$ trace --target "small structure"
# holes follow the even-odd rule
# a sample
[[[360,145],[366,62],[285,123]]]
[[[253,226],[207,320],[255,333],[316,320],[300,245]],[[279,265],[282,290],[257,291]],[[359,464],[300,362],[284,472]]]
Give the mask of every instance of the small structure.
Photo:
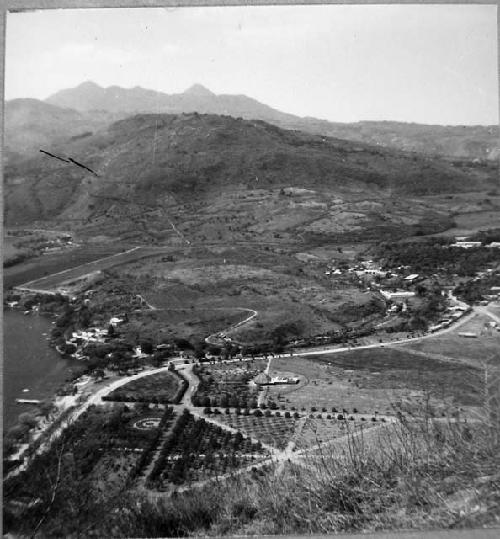
[[[476,247],[480,247],[483,243],[479,241],[457,241],[453,244],[451,244],[452,247],[469,248]]]
[[[420,274],[411,274],[404,278],[404,280],[412,283],[416,281],[418,279],[419,275]]]
[[[457,334],[461,337],[468,338],[476,338],[478,337],[477,333],[469,332],[460,332]]]
[[[279,376],[271,377],[266,373],[262,372],[254,378],[253,382],[257,385],[261,386],[265,385],[298,384],[301,378],[297,377],[285,377]]]

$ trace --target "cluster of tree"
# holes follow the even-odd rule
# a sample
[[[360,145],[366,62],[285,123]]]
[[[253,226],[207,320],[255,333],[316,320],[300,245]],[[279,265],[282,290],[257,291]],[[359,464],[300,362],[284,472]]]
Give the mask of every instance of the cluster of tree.
[[[261,370],[251,368],[235,375],[227,374],[224,378],[220,378],[218,373],[213,372],[209,369],[195,365],[193,371],[198,377],[200,381],[196,393],[192,398],[192,401],[195,406],[203,406],[239,407],[241,408],[248,407],[253,408],[257,406],[257,399],[254,391],[248,386],[248,382],[254,378]]]
[[[454,291],[455,295],[464,301],[471,304],[477,303],[484,299],[484,296],[489,295],[491,287],[496,286],[500,286],[500,274],[493,274],[495,275],[490,275],[478,280],[472,279],[458,285]]]
[[[357,328],[349,327],[345,327],[337,331],[332,331],[306,338],[301,339],[296,342],[297,345],[306,347],[313,346],[317,346],[323,344],[346,344],[350,341],[352,341],[362,337],[371,335],[376,332],[374,328],[371,324],[367,323]]]
[[[487,245],[493,242],[500,242],[500,228],[494,228],[496,229],[491,229],[484,231],[480,231],[474,234],[467,239],[470,241],[481,241],[483,245]]]
[[[125,402],[145,402],[169,404],[178,404],[181,400],[188,386],[187,380],[178,372],[174,371],[167,373],[163,373],[159,375],[142,378],[131,382],[115,390],[108,395],[101,398],[106,401]]]
[[[433,238],[428,240],[415,242],[405,242],[383,243],[377,249],[376,256],[383,261],[383,267],[389,269],[401,266],[409,266],[415,273],[432,274],[438,272],[445,272],[451,274],[457,274],[461,276],[471,276],[491,265],[500,262],[500,249],[493,249],[485,247],[474,247],[466,249],[459,247],[453,247],[449,245],[449,240],[438,238]]]
[[[217,461],[223,472],[228,467],[236,467],[240,460],[238,455],[242,453],[256,453],[262,451],[262,445],[258,443],[254,444],[249,439],[245,439],[240,432],[232,433],[209,423],[202,419],[195,419],[186,409],[178,420],[163,447],[150,475],[149,480],[153,485],[158,486],[165,480],[171,483],[179,484],[185,481],[193,467],[213,468]]]
[[[127,407],[119,407],[110,413],[90,407],[78,420],[68,426],[57,440],[51,446],[49,450],[35,457],[28,468],[4,482],[4,503],[7,508],[5,512],[4,531],[11,530],[24,536],[35,536],[38,529],[44,529],[43,536],[53,537],[86,536],[89,527],[102,521],[116,501],[113,496],[113,486],[107,485],[105,493],[98,490],[93,472],[100,458],[114,447],[120,437],[130,437],[132,433],[126,426],[133,414]]]

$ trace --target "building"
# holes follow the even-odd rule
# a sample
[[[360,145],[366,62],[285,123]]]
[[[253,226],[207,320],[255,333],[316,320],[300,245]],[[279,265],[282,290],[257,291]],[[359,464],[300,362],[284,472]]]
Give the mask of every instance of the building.
[[[500,248],[500,242],[492,242],[486,247],[495,248]]]
[[[412,283],[416,281],[418,279],[419,275],[420,274],[411,274],[404,278],[404,280]]]
[[[298,384],[301,378],[297,377],[284,377],[280,376],[270,377],[267,373],[262,372],[254,379],[254,383],[260,386],[265,385],[274,385],[287,384],[285,385],[294,384]]]
[[[479,336],[475,333],[471,332],[460,332],[457,334],[461,337],[468,338],[476,338]]]
[[[414,297],[416,292],[412,291],[400,290],[392,292],[390,291],[384,290],[380,290],[380,293],[388,300],[394,301],[406,299],[410,297]]]
[[[469,248],[476,247],[480,247],[483,243],[479,241],[457,241],[453,244],[451,244],[452,247]]]

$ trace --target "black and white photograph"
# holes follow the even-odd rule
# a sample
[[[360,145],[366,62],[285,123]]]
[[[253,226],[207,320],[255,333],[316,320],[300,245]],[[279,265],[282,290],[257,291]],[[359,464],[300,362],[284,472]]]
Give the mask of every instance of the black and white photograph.
[[[325,4],[163,5],[103,7],[10,1],[4,15],[3,188],[3,393],[3,537],[35,539],[286,536],[424,533],[407,538],[456,537],[495,537],[500,525],[500,189],[498,8],[496,3]]]

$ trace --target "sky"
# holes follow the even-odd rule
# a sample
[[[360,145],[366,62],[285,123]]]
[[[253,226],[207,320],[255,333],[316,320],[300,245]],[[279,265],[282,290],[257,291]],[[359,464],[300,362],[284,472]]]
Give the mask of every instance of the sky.
[[[5,98],[29,97],[44,99],[57,91],[91,80],[102,86],[143,87],[170,93],[182,92],[194,83],[200,83],[216,93],[245,94],[284,112],[342,122],[366,120],[389,120],[448,125],[497,124],[499,108],[496,5],[338,5],[294,6],[51,10],[7,14]]]

